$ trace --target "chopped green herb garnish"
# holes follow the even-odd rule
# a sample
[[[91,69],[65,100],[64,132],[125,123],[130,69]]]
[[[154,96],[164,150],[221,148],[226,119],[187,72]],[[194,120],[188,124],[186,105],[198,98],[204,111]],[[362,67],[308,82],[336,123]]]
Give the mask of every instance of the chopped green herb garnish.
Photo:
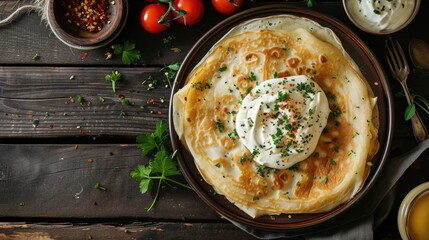
[[[252,73],[251,71],[249,79],[252,81],[256,81],[256,76],[253,71]]]
[[[216,121],[215,124],[217,130],[222,133],[225,129],[223,124],[222,121]]]
[[[107,189],[107,188],[103,186],[99,183],[96,183],[94,186],[94,188],[102,191],[106,191]]]
[[[33,55],[32,60],[35,61],[39,60],[40,58],[40,57],[37,53]]]

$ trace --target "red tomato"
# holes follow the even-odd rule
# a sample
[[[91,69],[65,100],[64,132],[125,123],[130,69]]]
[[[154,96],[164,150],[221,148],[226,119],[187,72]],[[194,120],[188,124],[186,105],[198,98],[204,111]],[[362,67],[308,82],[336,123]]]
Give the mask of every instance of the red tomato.
[[[142,26],[147,32],[155,34],[160,33],[164,31],[169,28],[169,25],[166,25],[158,23],[159,19],[168,11],[168,7],[165,5],[161,4],[157,3],[159,4],[149,4],[141,11],[140,18],[140,22]],[[167,17],[169,21],[171,19],[171,15]]]
[[[212,4],[215,9],[220,13],[226,15],[230,15],[234,13],[243,5],[244,1],[245,0],[212,0]]]
[[[204,12],[204,6],[202,0],[174,0],[173,5],[176,9],[182,10],[186,11],[186,15],[185,17],[183,16],[176,19],[176,21],[184,25],[193,25],[197,23],[203,18]],[[173,15],[174,17],[178,16],[178,13],[173,11]]]

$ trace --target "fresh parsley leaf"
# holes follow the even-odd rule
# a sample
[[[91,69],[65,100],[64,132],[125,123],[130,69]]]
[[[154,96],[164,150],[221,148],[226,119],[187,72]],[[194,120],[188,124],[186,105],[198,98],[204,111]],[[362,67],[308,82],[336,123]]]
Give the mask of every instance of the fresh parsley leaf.
[[[116,92],[116,82],[120,80],[121,78],[121,73],[117,71],[112,71],[112,73],[105,76],[105,80],[110,81],[111,81],[112,85],[113,92]]]
[[[410,120],[415,114],[416,110],[415,104],[413,103],[411,103],[411,104],[407,106],[406,111],[405,109],[404,117],[406,121]]]
[[[159,151],[164,148],[166,148],[165,143],[166,142],[168,138],[167,133],[168,126],[161,121],[157,124],[155,131],[152,133],[144,135],[141,135],[137,137],[138,146],[142,151],[142,155],[145,156],[149,154],[156,152],[154,151]]]
[[[315,6],[316,4],[316,0],[304,0],[304,1],[309,9],[310,8],[311,8]]]
[[[122,54],[122,63],[125,64],[130,65],[132,62],[137,61],[141,59],[141,55],[139,50],[135,49],[135,43],[129,42],[130,41],[125,41],[122,45],[120,44],[115,44],[113,47],[115,56],[116,55]]]
[[[152,173],[158,173],[165,177],[180,175],[180,172],[178,168],[177,163],[173,160],[175,155],[175,152],[171,155],[168,154],[167,150],[163,149],[162,150],[158,152],[155,156],[154,161],[151,161],[149,164],[152,170]]]
[[[167,130],[168,126],[161,121],[157,124],[155,132],[137,137],[138,146],[140,147],[144,156],[150,154],[155,153],[154,158],[146,166],[142,165],[138,165],[137,168],[130,173],[131,177],[139,181],[139,188],[141,193],[145,193],[153,188],[153,180],[158,180],[156,195],[147,211],[150,211],[153,207],[157,199],[163,182],[170,182],[189,189],[193,189],[187,185],[170,178],[168,177],[179,175],[181,174],[176,162],[174,161],[175,153],[169,154],[167,149],[168,141]]]
[[[176,74],[180,67],[180,63],[179,62],[175,62],[168,65],[166,66],[159,71],[166,71],[165,74],[166,77],[168,81],[170,87],[172,87],[171,80],[173,80]]]
[[[146,193],[147,191],[151,189],[153,184],[153,180],[150,178],[150,174],[152,170],[149,166],[147,167],[143,165],[138,165],[137,168],[130,173],[131,177],[132,177],[137,180],[140,181],[139,187],[142,194]]]

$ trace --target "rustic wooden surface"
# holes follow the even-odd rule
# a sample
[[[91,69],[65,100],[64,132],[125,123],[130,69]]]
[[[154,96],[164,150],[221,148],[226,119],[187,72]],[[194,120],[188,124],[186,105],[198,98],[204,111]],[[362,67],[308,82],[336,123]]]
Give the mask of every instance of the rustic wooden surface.
[[[144,209],[150,205],[155,192],[140,195],[137,183],[128,174],[138,164],[146,164],[150,159],[141,156],[135,142],[136,135],[151,132],[159,120],[167,121],[168,103],[170,92],[161,69],[164,65],[182,60],[199,37],[225,17],[217,13],[206,2],[206,13],[202,22],[195,26],[186,27],[174,24],[171,29],[160,35],[149,35],[141,29],[138,18],[140,10],[144,7],[146,1],[130,1],[130,14],[124,30],[114,43],[120,43],[126,40],[134,42],[142,53],[142,60],[129,66],[122,65],[119,56],[107,61],[103,55],[112,49],[108,46],[89,52],[85,61],[80,60],[85,51],[73,50],[59,42],[35,13],[23,16],[12,24],[0,29],[0,153],[0,239],[221,239],[251,239],[251,237],[223,219],[200,200],[194,192],[183,188],[173,189],[166,187],[154,209],[148,212]],[[404,176],[399,184],[396,202],[388,218],[375,232],[376,239],[400,239],[396,224],[396,215],[400,201],[410,189],[420,183],[428,180],[429,157],[426,153]],[[373,51],[385,68],[383,45],[388,36],[376,36],[367,34],[355,28],[347,18],[340,1],[320,1],[314,10],[330,15],[344,22],[362,38]],[[395,98],[396,124],[391,156],[404,152],[415,144],[409,123],[404,121],[402,115],[406,105],[403,98]],[[423,1],[419,14],[413,23],[401,32],[392,35],[405,46],[412,37],[419,37],[429,42],[429,32],[424,30],[429,19],[427,12],[429,5],[428,1]],[[429,97],[429,86],[427,82],[411,78],[409,85],[411,91]],[[123,79],[117,83],[117,94],[113,93],[110,84],[104,80],[104,76],[113,70],[119,70],[123,75]],[[147,91],[147,84],[141,84],[149,75],[159,80],[158,86],[151,91]],[[161,39],[170,35],[176,36],[172,46],[165,46]],[[131,105],[127,106],[120,104],[119,93],[131,101]],[[107,191],[99,191],[92,186],[98,182],[107,187]],[[86,101],[81,105],[72,101],[80,94]],[[246,4],[246,8],[257,6],[267,1],[257,1]],[[170,51],[171,47],[183,48],[183,53],[175,54]],[[392,80],[391,86],[394,93],[399,90],[399,85]],[[37,62],[30,59],[36,53],[41,56]],[[103,104],[97,100],[100,96],[106,100]],[[422,114],[425,122],[429,122],[428,116]],[[120,116],[121,111],[126,112],[126,116]]]

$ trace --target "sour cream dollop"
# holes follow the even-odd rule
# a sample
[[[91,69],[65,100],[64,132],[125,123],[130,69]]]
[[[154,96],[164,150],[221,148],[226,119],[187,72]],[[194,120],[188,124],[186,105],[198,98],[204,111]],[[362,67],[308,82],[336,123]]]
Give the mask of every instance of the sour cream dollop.
[[[371,31],[376,32],[392,31],[402,26],[412,15],[416,4],[416,0],[345,0],[346,7],[349,14],[354,21],[362,27]]]
[[[263,82],[259,85],[251,90],[249,94],[244,98],[237,114],[236,123],[236,129],[241,141],[251,153],[251,159],[262,165],[272,168],[281,169],[286,169],[301,161],[305,160],[308,156],[312,154],[316,147],[320,136],[327,123],[330,111],[326,95],[317,83],[305,76],[301,75],[292,77],[271,79]]]

